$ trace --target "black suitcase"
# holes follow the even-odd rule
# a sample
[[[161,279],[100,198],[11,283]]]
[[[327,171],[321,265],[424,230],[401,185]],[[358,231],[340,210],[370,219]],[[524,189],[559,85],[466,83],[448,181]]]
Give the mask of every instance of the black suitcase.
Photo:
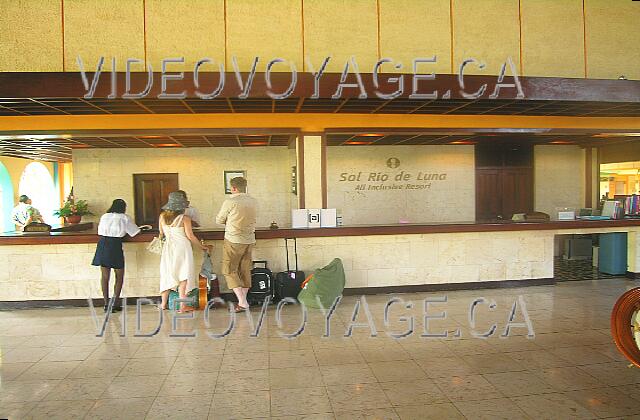
[[[253,261],[254,266],[251,272],[252,286],[248,292],[247,299],[250,304],[262,304],[267,296],[273,297],[273,275],[267,266],[267,261]],[[258,267],[255,265],[263,265],[263,267]]]
[[[288,247],[288,239],[285,237],[285,243],[287,266],[287,271],[277,273],[275,278],[274,289],[274,296],[276,301],[278,301],[288,297],[296,299],[301,290],[301,286],[305,279],[305,272],[298,270],[297,243],[295,238],[293,238],[295,259],[295,270],[290,270]]]

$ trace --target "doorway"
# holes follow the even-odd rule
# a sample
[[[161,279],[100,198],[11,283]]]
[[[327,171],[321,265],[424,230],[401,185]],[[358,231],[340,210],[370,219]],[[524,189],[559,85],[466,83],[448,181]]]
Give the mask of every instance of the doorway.
[[[178,178],[178,173],[155,173],[153,174],[134,174],[135,219],[136,225],[142,225],[147,224],[157,228],[159,215],[161,211],[161,207],[167,202],[169,193],[179,189]]]
[[[515,213],[528,213],[533,211],[533,147],[529,145],[507,144],[502,143],[496,144],[491,143],[476,145],[476,221],[510,220]]]

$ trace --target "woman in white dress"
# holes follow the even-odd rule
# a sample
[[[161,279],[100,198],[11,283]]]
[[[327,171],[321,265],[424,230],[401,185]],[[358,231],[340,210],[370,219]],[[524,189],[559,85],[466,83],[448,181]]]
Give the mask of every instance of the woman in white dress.
[[[188,207],[188,202],[180,192],[171,192],[167,203],[162,208],[162,212],[159,219],[159,225],[160,237],[165,239],[162,250],[160,266],[160,289],[162,301],[161,305],[162,309],[167,309],[169,290],[178,290],[180,298],[185,298],[188,292],[197,287],[197,277],[194,262],[192,244],[198,248],[207,251],[208,247],[200,243],[197,237],[193,234],[191,218],[184,215],[184,210]],[[182,303],[179,312],[185,312],[194,309]]]

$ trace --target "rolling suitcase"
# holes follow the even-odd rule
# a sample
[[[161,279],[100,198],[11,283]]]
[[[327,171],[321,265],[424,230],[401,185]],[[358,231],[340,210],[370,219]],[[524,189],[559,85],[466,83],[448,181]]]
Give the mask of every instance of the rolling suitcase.
[[[288,247],[288,238],[285,238],[285,243],[287,266],[287,271],[283,272],[277,273],[275,279],[274,290],[275,300],[278,301],[288,297],[296,299],[301,290],[301,286],[305,279],[305,275],[303,271],[298,270],[297,243],[295,238],[293,238],[295,259],[295,270],[290,270]]]
[[[262,304],[267,296],[273,296],[273,275],[267,266],[267,261],[253,261],[254,266],[251,273],[252,286],[248,292],[247,299],[250,304]],[[262,267],[258,267],[255,265],[262,265]]]

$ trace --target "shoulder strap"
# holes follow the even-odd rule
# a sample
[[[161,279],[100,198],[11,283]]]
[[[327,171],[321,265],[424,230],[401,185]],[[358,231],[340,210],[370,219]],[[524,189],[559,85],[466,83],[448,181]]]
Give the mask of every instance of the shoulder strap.
[[[171,225],[171,227],[178,227],[182,221],[184,215],[183,214],[179,214],[174,220]]]

